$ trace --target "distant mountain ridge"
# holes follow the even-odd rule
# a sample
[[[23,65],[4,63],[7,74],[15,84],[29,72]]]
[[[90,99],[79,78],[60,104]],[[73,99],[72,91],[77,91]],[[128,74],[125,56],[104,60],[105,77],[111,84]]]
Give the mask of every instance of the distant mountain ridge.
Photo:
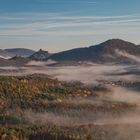
[[[55,61],[63,62],[68,61],[91,61],[97,63],[109,63],[113,62],[120,63],[135,63],[140,62],[140,48],[139,46],[129,42],[118,39],[110,39],[112,40],[108,40],[100,44],[84,48],[78,48],[66,51],[65,51],[58,53],[55,54],[48,58]]]
[[[11,65],[14,64],[18,63],[18,65],[22,64],[26,64],[26,62],[33,61],[31,60],[40,61],[45,61],[52,60],[52,61],[57,63],[57,64],[61,63],[61,65],[66,64],[73,64],[81,62],[90,62],[102,64],[107,63],[114,63],[133,64],[140,63],[140,45],[136,45],[130,42],[125,41],[120,39],[111,39],[102,43],[88,47],[82,48],[77,48],[53,54],[50,53],[41,49],[40,50],[36,52],[32,50],[23,48],[19,48],[11,49],[0,50],[0,65],[5,63],[10,64],[11,62]],[[5,60],[8,59],[7,61]]]
[[[45,51],[41,49],[40,50],[34,53],[30,56],[29,55],[29,59],[39,61],[43,61],[49,58],[51,55],[48,51]]]
[[[29,56],[35,52],[35,51],[29,49],[21,48],[10,48],[12,49],[8,49],[2,50],[0,48],[0,66],[23,66],[27,64],[30,60],[31,59],[26,58]]]
[[[13,54],[1,49],[0,50],[0,58],[7,59],[8,59],[14,56]]]
[[[35,51],[30,49],[22,48],[14,48],[10,49],[5,49],[5,51],[14,55],[14,56],[23,57],[28,57],[34,53],[35,53]]]

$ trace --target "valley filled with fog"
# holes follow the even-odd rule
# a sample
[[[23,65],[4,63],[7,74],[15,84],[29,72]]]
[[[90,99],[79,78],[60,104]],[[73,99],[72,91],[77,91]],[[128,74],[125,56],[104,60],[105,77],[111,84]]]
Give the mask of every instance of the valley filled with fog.
[[[28,62],[30,63],[25,66],[21,67],[15,67],[11,66],[5,67],[0,67],[1,75],[25,75],[37,73],[50,75],[51,76],[60,80],[67,81],[80,81],[83,83],[88,84],[92,84],[98,80],[104,79],[105,80],[128,80],[130,81],[137,80],[135,81],[139,80],[140,76],[140,66],[138,65],[116,65],[118,64],[103,65],[91,63],[85,63],[84,65],[70,66],[49,66],[48,63],[44,62],[32,61],[34,62]]]
[[[0,67],[0,72],[1,76],[14,76],[19,77],[37,74],[46,75],[53,79],[57,79],[68,84],[77,88],[78,87],[89,88],[97,96],[89,96],[91,93],[85,90],[80,90],[85,94],[82,98],[78,93],[76,98],[68,98],[55,102],[56,106],[47,108],[42,112],[35,112],[31,109],[26,109],[21,113],[25,116],[25,120],[33,124],[43,125],[44,124],[52,124],[61,127],[71,127],[78,128],[79,134],[81,138],[83,133],[89,133],[93,139],[96,138],[100,140],[105,139],[111,140],[112,138],[116,140],[122,139],[124,140],[134,138],[133,140],[139,138],[140,126],[140,121],[139,117],[140,113],[140,102],[139,104],[140,96],[140,65],[124,65],[112,64],[104,65],[86,62],[75,65],[67,66],[69,65],[53,65],[56,63],[54,62],[47,63],[49,62],[30,61],[26,66],[20,67],[11,67],[13,66],[5,67]],[[7,109],[8,114],[14,114],[19,115],[18,113],[11,110],[9,112]],[[112,137],[116,134],[115,138]],[[51,105],[52,101],[49,101]],[[87,127],[88,129],[84,128]]]

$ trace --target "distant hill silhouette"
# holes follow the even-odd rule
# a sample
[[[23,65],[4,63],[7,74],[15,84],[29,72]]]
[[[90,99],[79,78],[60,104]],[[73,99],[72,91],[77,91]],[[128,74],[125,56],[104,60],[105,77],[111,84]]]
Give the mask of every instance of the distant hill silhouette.
[[[28,57],[34,53],[36,52],[30,49],[22,48],[12,48],[10,49],[5,49],[5,51],[14,55],[14,56],[23,57]]]
[[[4,50],[0,49],[0,58],[5,58],[6,59],[10,58],[14,56],[13,54]]]
[[[31,60],[41,61],[45,60],[52,55],[47,51],[45,51],[41,49],[37,52],[36,52],[29,57]]]
[[[61,65],[66,64],[74,64],[78,62],[86,62],[86,61],[103,64],[104,63],[114,63],[133,64],[140,63],[140,45],[136,45],[130,42],[125,41],[120,39],[110,39],[100,44],[91,46],[89,47],[72,49],[72,50],[65,51],[53,54],[51,54],[47,51],[45,51],[41,49],[39,51],[35,52],[29,49],[10,49],[0,50],[0,65],[21,65],[32,60],[41,61],[53,60],[54,62],[55,60],[58,65],[60,63]],[[26,59],[25,56],[28,56]],[[29,56],[27,55],[32,54]],[[8,59],[10,60],[5,60]]]
[[[90,61],[98,63],[109,63],[113,62],[120,63],[136,63],[140,61],[140,46],[138,46],[132,43],[118,39],[110,39],[112,40],[108,40],[100,44],[84,48],[78,48],[66,51],[65,51],[58,53],[55,54],[48,58],[53,60],[55,61],[59,61],[61,62],[68,61]]]

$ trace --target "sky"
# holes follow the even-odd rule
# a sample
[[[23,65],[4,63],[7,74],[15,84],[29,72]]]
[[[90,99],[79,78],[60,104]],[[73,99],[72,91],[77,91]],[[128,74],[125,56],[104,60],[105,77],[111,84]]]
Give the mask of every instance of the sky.
[[[57,52],[74,48],[83,47],[87,47],[96,44],[100,43],[109,39],[116,38],[123,39],[132,42],[136,44],[140,44],[140,0],[0,0],[0,49],[11,48],[27,48],[37,50],[41,48],[48,51],[53,52]]]

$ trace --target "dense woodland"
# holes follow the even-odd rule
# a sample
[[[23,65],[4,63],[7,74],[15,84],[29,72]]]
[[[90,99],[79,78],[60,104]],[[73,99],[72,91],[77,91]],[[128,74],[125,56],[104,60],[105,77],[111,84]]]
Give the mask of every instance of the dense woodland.
[[[78,82],[69,83],[61,82],[46,75],[33,74],[35,75],[21,76],[16,77],[14,76],[1,76],[0,79],[0,139],[3,140],[90,140],[94,139],[97,140],[108,139],[116,133],[111,132],[111,135],[109,132],[111,128],[109,126],[107,130],[105,126],[99,126],[92,124],[72,124],[70,125],[61,123],[58,125],[48,121],[46,117],[46,121],[42,121],[42,118],[31,122],[31,118],[26,114],[31,112],[33,118],[37,115],[35,114],[51,113],[65,117],[73,117],[71,118],[79,117],[79,119],[82,119],[82,115],[86,117],[90,111],[94,114],[93,117],[99,117],[101,111],[105,115],[110,115],[115,117],[120,115],[132,109],[133,111],[136,106],[135,104],[129,104],[121,102],[114,102],[104,99],[100,102],[101,98],[106,94],[107,90],[106,88],[101,86],[89,87],[83,85],[82,83]],[[73,100],[79,99],[77,100],[90,99],[97,101],[94,104],[86,102],[84,103],[78,103]],[[101,94],[102,91],[105,94]]]

